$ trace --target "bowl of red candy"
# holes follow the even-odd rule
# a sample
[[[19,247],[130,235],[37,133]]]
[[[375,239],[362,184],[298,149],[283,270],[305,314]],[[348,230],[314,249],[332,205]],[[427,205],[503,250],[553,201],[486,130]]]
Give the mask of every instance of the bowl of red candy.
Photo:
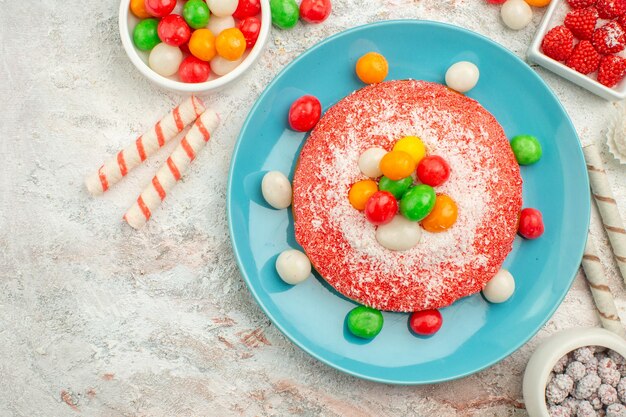
[[[132,63],[145,77],[162,87],[181,92],[205,92],[221,88],[244,73],[259,57],[268,39],[271,23],[269,0],[121,0],[119,14],[119,28],[123,46]]]

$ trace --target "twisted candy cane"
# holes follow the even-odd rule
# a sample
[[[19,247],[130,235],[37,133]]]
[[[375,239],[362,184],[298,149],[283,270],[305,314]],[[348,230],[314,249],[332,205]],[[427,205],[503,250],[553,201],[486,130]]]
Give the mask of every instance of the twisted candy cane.
[[[130,171],[153,154],[167,142],[173,138],[205,111],[205,107],[201,100],[192,95],[159,121],[152,128],[137,139],[134,143],[119,151],[116,156],[109,159],[94,173],[86,178],[86,187],[92,195],[99,195],[119,181]]]
[[[151,184],[143,191],[137,200],[123,217],[129,225],[136,229],[144,225],[151,216],[151,213],[155,210],[181,177],[197,154],[209,140],[212,132],[216,129],[219,123],[219,117],[214,111],[209,109],[199,117],[152,180]]]

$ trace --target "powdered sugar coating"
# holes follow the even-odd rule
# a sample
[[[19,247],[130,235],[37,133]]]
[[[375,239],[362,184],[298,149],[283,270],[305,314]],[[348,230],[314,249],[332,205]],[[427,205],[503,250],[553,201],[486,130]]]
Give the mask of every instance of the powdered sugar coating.
[[[567,375],[568,375],[576,382],[584,377],[586,373],[586,369],[585,365],[578,361],[574,361],[568,364],[565,371]]]
[[[601,384],[601,378],[596,374],[588,374],[580,380],[576,385],[574,393],[574,397],[580,399],[589,399],[596,391]]]
[[[577,412],[576,417],[597,417],[597,413],[596,412],[592,406],[588,401],[581,401],[578,408]]]
[[[512,247],[521,200],[521,179],[518,166],[502,129],[493,116],[475,101],[437,84],[420,81],[405,80],[387,82],[361,89],[342,100],[326,112],[303,147],[294,177],[294,211],[296,239],[305,250],[318,272],[338,291],[350,298],[377,309],[408,312],[447,306],[459,298],[478,292],[497,272]],[[451,175],[446,183],[436,188],[436,192],[448,194],[457,202],[459,214],[456,224],[444,233],[423,233],[420,244],[406,252],[393,252],[382,247],[375,241],[375,227],[366,220],[364,215],[350,206],[347,196],[350,185],[364,178],[358,167],[359,154],[370,147],[379,146],[389,150],[399,138],[412,134],[421,138],[430,154],[442,156],[451,166]]]
[[[617,389],[618,398],[622,403],[626,403],[626,378],[622,378],[619,382],[616,389]]]
[[[615,403],[617,404],[612,404],[607,407],[606,412],[606,417],[626,417],[626,408],[624,405]]]
[[[548,408],[549,416],[552,417],[572,417],[573,413],[570,409],[561,405],[553,405]]]
[[[582,347],[573,351],[573,356],[575,360],[580,362],[584,364],[586,364],[596,358],[594,356],[594,350],[593,352],[592,347]]]
[[[612,386],[607,384],[602,384],[598,389],[597,394],[601,402],[605,405],[609,405],[617,402],[618,398],[616,389]]]

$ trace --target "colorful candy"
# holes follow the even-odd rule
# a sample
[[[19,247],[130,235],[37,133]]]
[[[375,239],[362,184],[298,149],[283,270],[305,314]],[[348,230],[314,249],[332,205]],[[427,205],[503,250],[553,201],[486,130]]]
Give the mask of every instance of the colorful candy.
[[[207,27],[216,37],[223,31],[229,28],[235,27],[235,19],[231,16],[217,17],[219,16],[211,16]]]
[[[191,30],[181,15],[171,14],[170,15],[163,17],[158,24],[158,34],[160,39],[166,44],[177,47],[185,43],[187,43],[191,35]]]
[[[527,26],[532,21],[532,10],[528,4],[523,0],[508,0],[501,6],[501,17],[505,25],[514,30],[520,30]]]
[[[150,18],[151,14],[146,10],[144,0],[131,0],[130,3],[130,9],[131,11],[137,18],[142,19]]]
[[[400,211],[403,216],[412,221],[420,221],[430,214],[435,205],[436,197],[434,189],[428,185],[420,184],[409,189],[402,198],[399,205]]]
[[[237,60],[242,56],[246,49],[246,41],[241,31],[237,28],[230,28],[222,31],[216,38],[215,43],[216,50],[219,56],[232,61]]]
[[[320,23],[326,20],[329,16],[331,12],[332,8],[330,0],[302,0],[300,7],[300,17],[305,21],[309,23]]]
[[[418,137],[414,136],[406,136],[397,141],[394,145],[393,148],[394,151],[402,151],[408,153],[413,159],[415,163],[419,163],[423,159],[426,154],[426,150],[425,146],[422,141]]]
[[[311,274],[311,264],[309,259],[303,252],[293,249],[282,251],[276,260],[275,267],[280,278],[287,284],[295,285],[304,282]]]
[[[391,193],[384,191],[377,191],[367,200],[364,211],[368,221],[375,225],[382,225],[391,222],[398,210],[398,204],[395,198]]]
[[[195,30],[191,36],[188,45],[190,53],[197,58],[204,61],[210,61],[215,57],[216,53],[215,38],[213,34],[209,29],[204,28]]]
[[[208,5],[212,14],[218,17],[223,17],[230,16],[234,13],[237,8],[238,4],[238,0],[207,0]]]
[[[146,51],[151,49],[161,42],[158,35],[158,25],[159,23],[156,19],[150,18],[140,21],[135,27],[133,31],[133,40],[135,45],[138,49]]]
[[[482,291],[483,296],[491,303],[501,303],[506,301],[511,297],[515,290],[515,280],[508,270],[501,268],[498,272],[485,286]]]
[[[378,243],[387,249],[395,251],[404,251],[413,248],[419,243],[421,236],[421,230],[419,225],[417,222],[413,222],[397,214],[389,223],[377,227],[376,234],[375,236]]]
[[[418,335],[425,336],[431,336],[440,330],[443,322],[441,313],[435,309],[413,312],[409,319],[409,325],[412,331]]]
[[[246,41],[247,48],[250,48],[254,46],[257,40],[260,33],[261,25],[261,21],[256,17],[247,17],[239,22],[237,26],[241,31]]]
[[[430,155],[422,159],[417,167],[417,178],[423,183],[434,187],[442,184],[450,177],[450,168],[447,162],[442,157],[435,155]]]
[[[474,64],[467,61],[460,61],[449,67],[445,75],[445,82],[448,87],[458,92],[464,93],[475,87],[479,79],[479,68]]]
[[[383,176],[379,181],[378,188],[382,191],[387,191],[394,195],[395,198],[399,200],[405,193],[413,184],[413,178],[409,176],[405,178],[398,180],[392,180],[385,176]]]
[[[255,16],[261,13],[261,5],[260,0],[239,0],[237,7],[233,14],[232,14],[234,18],[242,20],[246,18]]]
[[[361,154],[358,161],[358,166],[361,172],[368,177],[373,178],[377,178],[382,176],[382,172],[380,168],[380,162],[387,153],[385,149],[377,147],[373,147],[368,149]]]
[[[384,155],[380,162],[380,168],[384,176],[385,176],[392,180],[399,180],[411,175],[416,167],[416,163],[412,157],[408,153],[401,151],[392,151]]]
[[[288,119],[290,127],[294,130],[301,132],[310,131],[317,123],[321,116],[322,109],[320,101],[315,97],[311,95],[305,95],[294,101],[290,107]]]
[[[183,9],[183,16],[185,20],[190,27],[194,29],[198,29],[206,27],[209,21],[210,15],[210,11],[208,5],[202,0],[188,0]]]
[[[520,165],[528,165],[536,163],[542,157],[542,147],[536,137],[529,135],[519,135],[512,138],[511,142],[511,146],[516,159]]]
[[[243,57],[237,60],[233,61],[228,60],[218,55],[213,58],[210,62],[211,69],[215,74],[219,76],[223,76],[227,74],[233,70],[243,61]]]
[[[183,55],[181,51],[178,47],[169,45],[165,43],[160,43],[151,50],[148,61],[150,68],[159,74],[166,77],[175,74],[178,70],[183,59]]]
[[[369,52],[358,59],[356,66],[356,74],[361,81],[367,84],[381,83],[385,79],[388,73],[388,64],[383,55],[375,52]]]
[[[276,171],[270,171],[263,176],[261,187],[263,197],[269,205],[276,209],[285,209],[291,205],[292,197],[292,189],[291,184],[286,176],[282,172]]]
[[[365,209],[367,202],[372,195],[378,191],[378,187],[375,181],[371,180],[362,180],[353,184],[350,189],[348,194],[348,198],[351,205],[356,209],[361,211]]]
[[[541,212],[539,210],[532,208],[526,208],[521,211],[518,232],[521,236],[527,239],[535,239],[541,236],[544,232],[544,226]]]
[[[449,196],[444,194],[436,195],[436,199],[434,207],[430,214],[423,219],[421,223],[422,227],[427,231],[432,233],[436,233],[444,231],[448,229],[456,222],[458,215],[458,209],[454,200]]]
[[[281,29],[288,29],[295,26],[299,17],[299,9],[295,0],[270,0],[270,6],[273,25]]]
[[[347,319],[347,326],[349,331],[355,336],[366,339],[371,339],[378,335],[382,329],[384,321],[382,313],[375,309],[364,306],[358,306],[349,312]]]
[[[163,17],[168,15],[172,12],[176,5],[176,0],[145,0],[144,5],[147,12],[151,15],[155,17]]]
[[[201,60],[192,55],[190,55],[183,60],[179,68],[179,77],[183,82],[192,83],[198,83],[206,81],[210,75],[210,71],[211,71],[209,63]]]

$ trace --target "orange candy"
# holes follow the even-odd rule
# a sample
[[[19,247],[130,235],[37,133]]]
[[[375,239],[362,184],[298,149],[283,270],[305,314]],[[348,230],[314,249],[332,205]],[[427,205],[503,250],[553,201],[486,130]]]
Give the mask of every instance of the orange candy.
[[[378,191],[378,186],[376,182],[372,180],[361,180],[352,185],[349,192],[348,197],[351,204],[355,209],[360,210],[364,210],[367,201],[374,193]]]
[[[133,14],[140,19],[144,19],[152,17],[147,11],[145,7],[145,0],[131,0],[130,3],[130,9]]]
[[[218,55],[230,61],[234,61],[240,58],[246,50],[246,41],[243,34],[239,28],[230,28],[222,31],[216,38],[216,48]]]
[[[525,0],[527,4],[531,5],[529,6],[540,7],[544,7],[548,5],[548,3],[549,5],[551,0]]]
[[[388,73],[388,64],[383,55],[373,52],[369,52],[361,57],[357,62],[356,67],[356,71],[357,75],[362,82],[369,84],[379,83],[384,80]]]
[[[445,194],[441,194],[436,196],[435,206],[429,215],[422,220],[421,224],[424,229],[429,232],[435,233],[444,231],[448,229],[456,222],[458,214],[458,209],[456,204],[452,198]]]
[[[401,151],[391,151],[384,155],[380,162],[379,166],[384,176],[392,180],[396,181],[409,176],[416,170],[416,162],[407,152]]]
[[[188,45],[190,53],[197,58],[204,61],[210,61],[216,54],[216,42],[213,33],[208,29],[198,29],[193,32],[189,41]]]

